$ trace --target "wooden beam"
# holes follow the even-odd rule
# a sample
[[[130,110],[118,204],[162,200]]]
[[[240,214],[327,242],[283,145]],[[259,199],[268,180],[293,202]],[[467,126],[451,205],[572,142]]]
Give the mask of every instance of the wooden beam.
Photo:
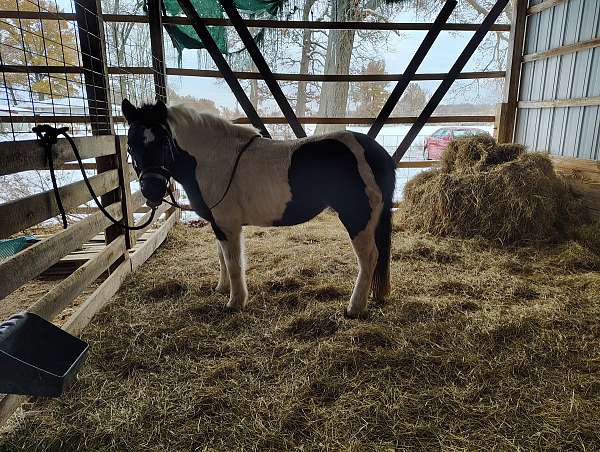
[[[2,64],[0,67],[0,72],[9,73],[19,73],[52,74],[80,74],[84,72],[83,68],[78,66],[67,66],[45,65],[14,65],[16,64],[6,65]]]
[[[299,117],[298,119],[301,124],[370,124],[374,122],[375,117]],[[439,116],[434,116],[428,119],[426,123],[493,123],[495,120],[495,115],[441,115]],[[415,122],[419,118],[415,116],[402,116],[398,117],[392,117],[388,119],[387,124],[410,124]],[[267,117],[260,120],[267,124],[287,124],[285,117]],[[248,118],[238,118],[233,120],[234,123],[245,124],[252,124]],[[124,123],[125,119],[121,116],[114,116],[113,120],[118,123]],[[85,122],[86,117],[79,117],[81,122]],[[28,118],[23,122],[32,122]]]
[[[413,79],[419,67],[427,55],[441,31],[442,27],[447,21],[457,4],[457,0],[447,0],[434,22],[434,24],[428,32],[410,61],[402,77],[395,86],[367,134],[372,138],[376,138],[379,132],[389,117],[397,103],[400,99],[406,88]]]
[[[44,192],[15,200],[0,205],[0,239],[9,237],[13,234],[53,217],[59,213],[53,190],[49,190]],[[59,189],[63,205],[67,212],[76,207],[90,200],[91,196],[83,180],[60,187]],[[90,177],[89,180],[95,192],[100,195],[113,190],[118,187],[118,175],[116,169],[105,173]]]
[[[494,5],[455,62],[449,71],[447,77],[442,81],[417,119],[400,144],[393,157],[396,162],[400,161],[422,128],[426,123],[454,82],[459,74],[477,49],[492,25],[503,11],[509,0],[497,0]]]
[[[133,236],[137,239],[142,236],[144,232],[151,228],[162,215],[169,210],[171,206],[165,203],[164,203],[155,211],[155,221],[144,228],[138,230],[132,231]],[[151,212],[149,211],[139,219],[136,223],[137,225],[142,224],[147,221],[151,214]]]
[[[283,73],[273,73],[275,80],[282,81],[343,82],[376,82],[380,81],[397,82],[403,78],[404,73],[394,74],[305,74]],[[62,66],[48,66],[0,65],[0,72],[13,73],[81,73],[84,69],[72,67],[65,71]],[[224,78],[220,71],[186,68],[166,68],[166,75],[203,77],[210,78]],[[156,72],[150,67],[131,66],[129,67],[108,67],[108,73],[112,75],[152,75]],[[505,78],[506,71],[475,71],[473,72],[462,72],[456,79],[476,79]],[[446,73],[423,73],[414,75],[412,81],[444,80]],[[239,71],[233,72],[239,80],[264,80],[263,76],[259,72]],[[77,69],[79,71],[72,71],[69,69]]]
[[[496,118],[492,115],[446,115],[444,116],[432,116],[427,119],[425,123],[436,124],[459,123],[493,123]],[[344,124],[367,125],[372,124],[376,119],[372,117],[301,117],[297,119],[303,124]],[[387,124],[411,124],[416,122],[420,118],[416,116],[404,116],[400,117],[392,117],[387,120]],[[267,124],[286,124],[286,119],[282,117],[266,117],[262,119]],[[238,118],[232,122],[242,124],[249,124],[248,118]]]
[[[131,265],[128,258],[118,265],[111,274],[76,310],[63,325],[63,329],[73,335],[79,335],[85,326],[87,326],[96,313],[104,307],[117,292],[125,278],[131,271]]]
[[[150,41],[151,49],[155,91],[156,100],[160,100],[166,103],[167,98],[166,93],[166,71],[163,40],[162,11],[162,0],[148,0],[147,4],[148,8],[148,16],[150,28]]]
[[[5,260],[0,265],[0,301],[28,281],[39,275],[66,255],[79,248],[83,243],[96,235],[111,223],[102,212],[99,211],[44,240],[40,241]],[[107,207],[110,214],[117,218],[121,218],[121,207],[119,202]]]
[[[54,168],[57,170],[76,171],[80,171],[80,167],[78,163],[64,163]],[[94,163],[83,163],[83,168],[85,169],[92,170],[96,170],[97,168],[95,161]]]
[[[80,115],[21,115],[17,116],[0,116],[0,124],[32,124],[37,123],[60,124],[67,124],[71,123],[75,124],[90,123],[95,123],[96,119],[95,117]]]
[[[282,81],[336,82],[376,82],[381,81],[396,82],[402,79],[404,74],[308,74],[277,73],[273,73],[275,80]],[[217,78],[223,78],[219,71],[182,68],[167,68],[167,75],[189,76]],[[477,72],[462,72],[457,79],[476,79],[503,78],[505,75],[505,71],[481,71]],[[442,80],[447,73],[423,73],[421,74],[415,74],[412,80],[417,81]],[[263,80],[262,74],[256,72],[238,71],[234,73],[238,79],[257,80]]]
[[[123,222],[127,225],[132,225],[134,218],[133,214],[134,210],[132,202],[130,167],[127,161],[127,147],[123,145],[121,137],[115,136],[115,143],[117,166],[117,170],[119,178],[119,184],[122,216]],[[130,230],[115,226],[117,232],[125,236],[126,249],[131,249],[135,243],[135,238]]]
[[[254,39],[244,22],[232,0],[218,0],[224,9],[246,48],[246,49],[259,72],[264,78],[265,83],[269,89],[276,102],[297,138],[303,138],[307,136],[303,128],[299,122],[294,111],[288,101],[285,95],[276,81],[270,68],[263,56]]]
[[[518,107],[524,109],[549,108],[579,107],[592,106],[600,106],[600,96],[595,96],[591,97],[579,98],[562,99],[531,101],[518,101]]]
[[[565,2],[569,0],[546,0],[536,5],[530,6],[532,7],[527,8],[526,13],[527,15],[531,15],[539,13],[553,7],[557,5]]]
[[[136,269],[150,257],[153,253],[162,243],[166,238],[170,230],[177,220],[178,216],[173,212],[166,220],[157,231],[153,233],[151,237],[144,242],[130,257],[132,271]]]
[[[101,0],[78,0],[75,4],[75,9],[82,66],[84,70],[84,75],[89,114],[95,120],[91,123],[93,135],[105,135],[113,133],[113,126],[111,118],[111,103],[109,97],[109,87],[106,65],[106,49],[102,17]]]
[[[177,0],[182,10],[190,20],[192,26],[198,35],[206,49],[224,78],[240,105],[242,109],[253,125],[260,130],[263,136],[270,138],[270,135],[256,110],[243,89],[212,37],[206,26],[202,21],[192,4],[190,0]]]
[[[107,246],[93,258],[86,262],[66,278],[61,281],[29,308],[28,311],[36,314],[50,321],[53,319],[72,303],[75,298],[87,287],[102,274],[107,271],[111,265],[126,253],[125,239],[122,235]]]
[[[10,417],[24,402],[28,400],[28,396],[20,395],[5,395],[0,401],[0,426],[4,424]]]
[[[513,5],[513,11],[511,20],[512,28],[509,39],[507,61],[507,69],[503,93],[503,101],[498,115],[497,138],[498,142],[503,143],[508,143],[513,141],[514,136],[521,71],[521,64],[526,26],[526,11],[529,0],[516,0],[516,4]]]
[[[522,57],[522,62],[527,63],[560,55],[568,54],[588,49],[595,48],[600,46],[600,37],[580,42],[563,46],[545,51],[528,54]]]
[[[441,162],[437,160],[424,160],[422,161],[400,161],[396,163],[397,168],[427,168],[436,166]]]
[[[47,161],[44,149],[38,144],[37,140],[27,140],[23,141],[0,142],[0,175],[5,175],[28,170],[48,168]],[[114,139],[109,136],[97,136],[95,137],[74,137],[73,139],[77,146],[81,155],[82,159],[87,159],[107,155],[114,153]],[[56,167],[60,168],[64,162],[76,160],[70,145],[66,139],[61,138],[53,147],[52,151],[55,164]]]
[[[246,25],[251,28],[296,29],[328,30],[337,29],[388,31],[428,31],[433,23],[419,22],[370,22],[348,21],[304,21],[259,19],[257,20],[247,20]],[[75,13],[57,13],[41,11],[0,11],[0,18],[16,19],[14,18],[28,19],[60,20],[75,21]],[[147,15],[110,14],[103,14],[103,21],[108,22],[133,23],[150,23]],[[475,32],[480,24],[472,23],[449,23],[444,26],[444,31],[456,31]],[[187,17],[175,16],[162,16],[162,23],[172,25],[191,25],[191,21]],[[232,26],[231,21],[223,18],[201,18],[202,23],[206,26]],[[490,31],[510,32],[510,24],[495,24]]]

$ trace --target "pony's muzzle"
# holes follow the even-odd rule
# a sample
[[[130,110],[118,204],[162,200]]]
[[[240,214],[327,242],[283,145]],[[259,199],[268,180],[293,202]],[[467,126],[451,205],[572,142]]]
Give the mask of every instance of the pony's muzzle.
[[[146,203],[150,208],[158,207],[162,202],[167,192],[168,180],[165,176],[159,173],[149,172],[142,175],[140,179],[140,184],[141,192],[146,199]]]

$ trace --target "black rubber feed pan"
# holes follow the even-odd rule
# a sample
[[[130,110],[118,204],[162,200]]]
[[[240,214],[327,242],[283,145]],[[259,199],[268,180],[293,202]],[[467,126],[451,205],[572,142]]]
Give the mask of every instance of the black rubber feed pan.
[[[83,363],[88,349],[87,343],[73,336],[37,315],[28,312],[24,312],[11,317],[5,322],[0,324],[0,393],[55,397],[60,396],[68,385],[74,380],[76,373]]]

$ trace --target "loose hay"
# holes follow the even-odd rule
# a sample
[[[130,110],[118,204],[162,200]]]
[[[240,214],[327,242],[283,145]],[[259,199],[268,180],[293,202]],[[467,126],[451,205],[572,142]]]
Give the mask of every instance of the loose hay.
[[[480,136],[452,141],[442,156],[441,168],[420,173],[405,185],[403,209],[405,226],[412,230],[430,233],[441,236],[453,236],[467,238],[478,236],[505,244],[529,242],[546,242],[562,240],[587,219],[580,199],[571,185],[555,174],[550,160],[545,155],[537,153],[526,153],[524,147],[516,144],[497,144],[492,137]]]
[[[213,292],[218,276],[218,263],[211,229],[178,225],[155,255],[127,280],[114,301],[91,322],[84,335],[92,350],[75,386],[61,399],[35,401],[12,429],[0,434],[0,451],[75,451],[312,450],[543,450],[600,449],[600,359],[600,274],[590,271],[596,261],[587,248],[570,241],[560,245],[503,249],[481,240],[435,239],[426,234],[395,232],[393,238],[392,293],[386,305],[371,305],[369,322],[344,319],[342,310],[350,295],[357,267],[346,233],[335,216],[328,213],[301,227],[269,229],[246,228],[251,300],[246,311],[231,315],[222,310],[227,298]],[[296,239],[303,236],[312,237],[308,245]],[[148,290],[158,290],[149,303]]]

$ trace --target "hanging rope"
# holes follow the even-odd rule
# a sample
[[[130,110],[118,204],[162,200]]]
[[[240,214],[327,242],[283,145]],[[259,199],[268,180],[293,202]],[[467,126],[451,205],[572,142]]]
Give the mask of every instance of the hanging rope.
[[[57,139],[59,135],[63,135],[69,143],[79,166],[85,184],[92,198],[99,209],[113,224],[127,230],[138,230],[146,228],[154,219],[157,207],[152,207],[150,216],[147,221],[140,225],[131,226],[114,218],[105,208],[99,200],[88,178],[78,149],[74,141],[67,132],[69,127],[57,128],[45,124],[43,125],[35,126],[32,130],[37,136],[38,141],[45,150],[57,205],[62,218],[63,228],[68,228],[66,215],[56,180],[52,149],[53,145],[57,143]],[[171,190],[168,191],[171,198],[171,202],[165,199],[163,201],[175,207],[179,207]]]

